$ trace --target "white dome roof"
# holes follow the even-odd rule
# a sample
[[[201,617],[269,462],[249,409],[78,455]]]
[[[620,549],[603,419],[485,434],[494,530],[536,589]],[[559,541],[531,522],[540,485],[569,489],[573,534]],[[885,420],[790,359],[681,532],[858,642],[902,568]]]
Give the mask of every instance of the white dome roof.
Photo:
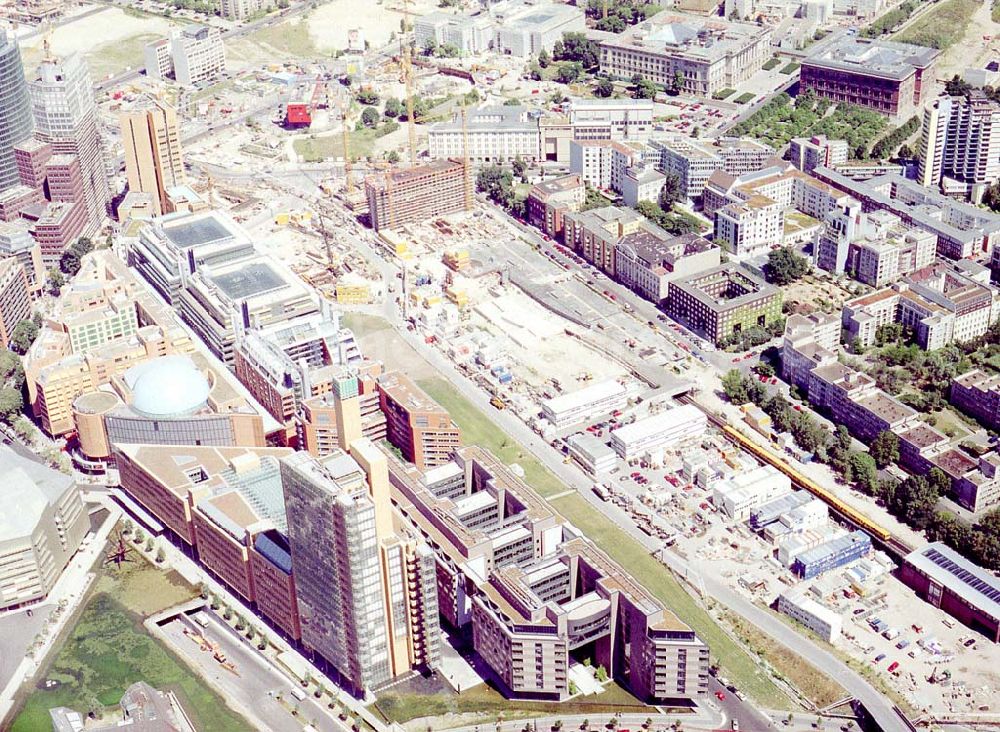
[[[161,357],[134,367],[126,372],[125,379],[132,391],[132,409],[149,417],[165,417],[189,414],[203,407],[210,393],[209,381],[189,357],[180,355]]]

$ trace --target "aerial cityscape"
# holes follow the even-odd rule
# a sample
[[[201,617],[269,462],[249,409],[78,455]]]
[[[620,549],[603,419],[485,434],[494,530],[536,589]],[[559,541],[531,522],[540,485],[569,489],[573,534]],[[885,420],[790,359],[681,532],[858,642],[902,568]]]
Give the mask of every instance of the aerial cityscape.
[[[1000,0],[0,0],[0,732],[392,732],[971,731],[1000,725]]]

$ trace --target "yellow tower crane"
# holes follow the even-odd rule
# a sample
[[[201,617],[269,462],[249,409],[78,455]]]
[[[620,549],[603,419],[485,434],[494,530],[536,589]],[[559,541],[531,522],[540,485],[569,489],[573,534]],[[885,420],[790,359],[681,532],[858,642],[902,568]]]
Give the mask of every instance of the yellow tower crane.
[[[346,101],[341,101],[340,105],[341,109],[342,134],[344,161],[345,185],[345,190],[348,194],[353,193],[354,189],[353,171],[350,151],[349,136],[349,127],[347,113],[348,106]]]
[[[410,165],[416,166],[416,141],[413,98],[413,64],[412,55],[413,51],[411,39],[406,39],[402,58],[406,96],[406,102],[408,133],[408,141]],[[403,0],[403,20],[405,31],[409,32],[409,0]]]
[[[464,102],[461,108],[462,134],[463,158],[464,194],[464,207],[466,211],[471,211],[473,206],[472,197],[472,184],[469,151],[469,145],[467,121],[467,112]]]

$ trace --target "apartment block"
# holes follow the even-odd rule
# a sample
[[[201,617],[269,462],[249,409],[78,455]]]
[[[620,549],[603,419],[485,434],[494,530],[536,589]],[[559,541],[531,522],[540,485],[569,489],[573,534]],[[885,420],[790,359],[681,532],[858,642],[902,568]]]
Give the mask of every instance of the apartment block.
[[[888,395],[876,386],[873,378],[839,363],[834,363],[813,369],[810,375],[808,394],[809,401],[816,407],[828,411],[835,424],[844,424],[859,439],[867,442],[873,440],[883,431],[901,432],[906,427],[915,423],[919,416],[916,411]]]
[[[659,204],[661,192],[664,188],[666,177],[650,165],[635,165],[627,168],[621,182],[621,188],[622,202],[627,206],[634,207],[643,200]]]
[[[32,311],[32,298],[28,280],[22,263],[15,258],[8,257],[0,260],[0,348],[10,350],[10,340],[18,323],[31,317]]]
[[[943,96],[924,109],[920,146],[918,180],[923,186],[938,187],[944,194],[980,201],[985,188],[1000,179],[1000,104],[987,98],[982,89],[975,89],[962,96]]]
[[[842,313],[842,323],[849,340],[856,338],[864,347],[873,344],[878,326],[897,322],[912,330],[917,343],[923,350],[935,350],[951,343],[969,341],[985,334],[990,326],[1000,315],[1000,293],[988,283],[988,271],[984,267],[981,274],[969,274],[962,265],[938,259],[934,264],[913,272],[891,287],[845,302]]]
[[[236,21],[244,20],[262,11],[266,11],[272,9],[275,4],[273,0],[220,0],[220,12],[223,17],[229,20]]]
[[[861,202],[863,212],[882,210],[895,214],[906,224],[931,232],[937,237],[937,255],[957,260],[976,257],[993,250],[1000,241],[1000,216],[986,209],[961,202],[904,177],[898,171],[863,180],[856,180],[846,173],[818,167],[813,173],[816,177]]]
[[[472,186],[468,178],[469,172],[461,160],[443,159],[410,168],[388,171],[369,176],[364,180],[371,224],[376,231],[383,229],[394,229],[431,218],[465,210],[466,186]]]
[[[841,327],[840,318],[835,314],[817,312],[809,315],[791,314],[786,319],[782,350],[782,378],[788,383],[804,392],[808,390],[810,375],[814,368],[831,364],[837,361],[837,346],[840,340]]]
[[[211,82],[225,72],[226,66],[225,49],[220,29],[214,27],[199,25],[189,25],[173,33],[169,40],[161,39],[146,46],[144,50],[147,74],[152,78],[162,80],[173,78],[179,85],[190,86]]]
[[[623,284],[654,303],[662,303],[668,296],[670,282],[719,266],[721,262],[721,250],[717,245],[694,233],[675,236],[663,236],[653,227],[646,227],[641,230],[624,235],[615,245],[615,277]]]
[[[460,431],[447,412],[401,372],[391,372],[378,379],[380,406],[387,419],[387,440],[400,450],[404,458],[422,469],[431,468],[448,462],[452,453],[460,444]]]
[[[846,36],[832,44],[821,45],[803,60],[800,73],[801,92],[809,91],[838,103],[851,103],[904,120],[921,106],[927,85],[932,81],[933,66],[941,52],[935,49],[892,41],[866,39],[855,36]]]
[[[536,184],[531,188],[526,202],[527,216],[530,223],[550,237],[555,238],[562,236],[564,229],[564,218],[566,214],[579,211],[585,201],[586,187],[580,175],[572,174]]]
[[[120,122],[129,192],[153,194],[153,211],[155,215],[169,213],[168,190],[184,184],[185,179],[180,140],[179,126],[176,110],[161,100],[146,96],[120,113]]]
[[[704,334],[716,345],[752,327],[765,328],[781,317],[782,294],[780,289],[768,284],[742,267],[732,263],[726,264],[671,282],[666,307],[667,315]]]
[[[776,151],[767,145],[748,138],[723,137],[712,140],[701,140],[679,135],[663,136],[649,141],[649,146],[653,153],[656,167],[665,174],[677,176],[682,197],[690,201],[700,201],[703,190],[710,176],[718,170],[733,176],[740,176],[757,171],[773,163],[777,155]]]
[[[857,280],[872,287],[884,287],[903,277],[932,264],[936,256],[936,238],[931,232],[904,224],[899,217],[887,211],[862,212],[861,203],[851,200],[845,207],[827,214],[825,229],[814,246],[814,260],[817,267],[839,275],[847,271]]]
[[[673,10],[667,10],[613,37],[601,40],[600,71],[614,78],[631,79],[633,75],[639,74],[661,87],[679,82],[681,93],[704,97],[727,87],[734,88],[754,75],[771,55],[771,28],[679,13]]]
[[[14,259],[20,263],[24,269],[32,299],[38,298],[41,294],[45,283],[46,272],[41,257],[41,249],[30,234],[30,228],[27,222],[21,221],[7,223],[0,221],[0,260],[7,259]]]
[[[789,159],[796,168],[805,173],[810,173],[817,167],[835,168],[848,162],[849,154],[848,144],[845,140],[831,139],[822,134],[808,138],[794,138],[790,141],[789,152]]]
[[[652,225],[632,209],[610,206],[567,214],[564,218],[564,242],[589,262],[593,264],[612,277],[616,276],[616,264],[615,249],[618,241],[628,234],[640,231]]]
[[[954,378],[951,383],[950,402],[963,412],[973,417],[989,429],[993,430],[1000,429],[1000,378],[990,375],[978,369],[974,369]]]
[[[560,518],[536,493],[492,455],[476,446],[457,450],[452,462],[425,472],[389,457],[389,472],[393,501],[435,546],[440,613],[450,626],[467,636],[506,694],[519,698],[563,700],[569,696],[568,668],[573,659],[588,658],[628,684],[635,695],[648,700],[687,699],[707,694],[708,649],[695,634],[621,568]]]

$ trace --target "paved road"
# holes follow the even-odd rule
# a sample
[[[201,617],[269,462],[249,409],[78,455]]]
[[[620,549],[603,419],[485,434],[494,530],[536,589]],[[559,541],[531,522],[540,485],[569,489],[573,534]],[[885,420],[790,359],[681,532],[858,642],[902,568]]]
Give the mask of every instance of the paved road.
[[[221,624],[211,615],[206,616],[211,618],[208,627],[202,628],[185,618],[179,618],[161,627],[163,633],[186,660],[223,692],[236,708],[248,716],[260,729],[276,732],[301,732],[304,724],[310,723],[322,732],[347,732],[349,728],[331,715],[325,704],[319,704],[310,696],[300,702],[292,696],[293,684],[244,642],[226,625]],[[206,651],[202,651],[194,641],[182,633],[185,627],[200,634],[219,644],[226,656],[235,666],[238,675],[226,670]],[[295,718],[277,698],[279,692],[289,705],[299,704],[300,716]]]
[[[32,616],[28,617],[25,610],[11,611],[0,618],[0,690],[5,689],[25,657],[36,636],[45,624],[48,617],[54,608],[53,604],[44,604],[31,607]]]

